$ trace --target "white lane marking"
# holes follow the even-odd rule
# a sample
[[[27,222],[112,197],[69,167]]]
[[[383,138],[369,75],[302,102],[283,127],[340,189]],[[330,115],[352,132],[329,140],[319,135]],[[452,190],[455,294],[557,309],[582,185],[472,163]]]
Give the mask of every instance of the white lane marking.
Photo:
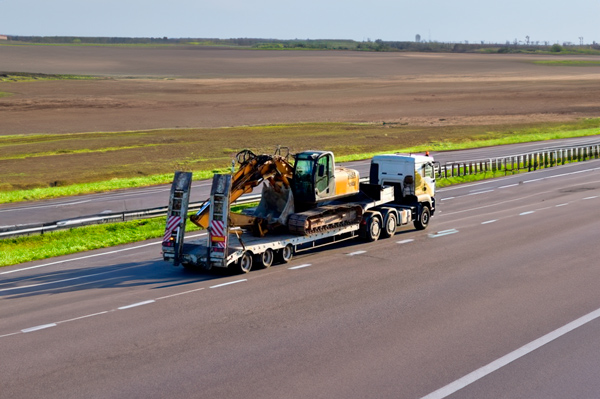
[[[448,197],[446,198],[442,198],[441,201],[454,199],[456,197]]]
[[[588,200],[598,198],[598,196],[593,196],[589,197],[583,198],[583,200]]]
[[[527,215],[535,213],[535,211],[525,211],[527,212],[523,212],[518,215],[520,216]]]
[[[135,267],[141,267],[139,266],[130,266],[130,267],[119,269],[98,273],[80,276],[75,277],[66,279],[52,281],[41,283],[22,286],[0,289],[0,292],[12,291],[15,290],[31,288],[46,285],[53,284],[80,279],[97,276],[120,271]]]
[[[560,207],[568,205],[570,203],[562,203],[564,204],[559,204],[554,207]]]
[[[41,325],[29,328],[23,329],[22,328],[21,332],[26,333],[40,330],[57,326],[57,324],[55,323],[51,323],[49,324]]]
[[[66,323],[69,322],[83,319],[104,314],[109,313],[109,311],[105,311],[97,313],[96,313],[78,317],[66,320],[56,322],[56,324]]]
[[[492,189],[483,191],[472,192],[468,194],[466,194],[466,196],[477,195],[485,193],[493,192],[495,190]]]
[[[600,168],[590,168],[592,169],[587,169],[561,174],[553,175],[536,179],[534,179],[523,181],[523,183],[528,183],[535,182],[547,179],[551,179],[561,177],[582,173],[593,171],[600,170]],[[574,163],[576,164],[570,164],[572,165],[576,165],[579,163]]]
[[[0,338],[8,337],[9,336],[16,335],[21,333],[21,331],[17,332],[16,332],[3,335],[0,335]]]
[[[353,256],[363,254],[367,252],[368,251],[360,250],[358,251],[352,252],[347,254],[347,256]]]
[[[194,292],[200,291],[205,289],[204,287],[196,289],[187,291],[186,291],[174,294],[156,298],[156,300],[160,300],[177,296]]]
[[[221,284],[213,286],[208,287],[210,288],[217,288],[234,284],[238,283],[245,282],[248,280],[246,279],[240,279],[242,280],[238,280]]]
[[[480,223],[483,225],[493,223],[497,221],[498,220],[490,220]]]
[[[440,231],[434,234],[429,234],[427,235],[431,238],[435,238],[452,234],[458,233],[458,230],[454,229],[450,229],[448,230]]]
[[[126,248],[112,251],[96,254],[75,258],[62,260],[34,266],[2,272],[0,272],[0,275],[7,274],[39,268],[74,261],[87,259],[100,256],[108,255],[141,248],[153,245],[157,245],[162,243],[162,241],[155,242],[144,244],[133,247]],[[191,235],[186,237],[191,238],[202,236],[208,233],[199,233],[201,234]]]
[[[311,266],[313,264],[304,264],[296,266],[292,267],[287,268],[290,270],[294,270],[303,268]]]
[[[443,399],[450,395],[510,363],[524,356],[546,344],[600,317],[600,309],[598,309],[557,329],[533,341],[498,359],[445,386],[423,397],[422,399]]]
[[[503,186],[498,187],[498,189],[502,189],[512,187],[520,185],[517,183],[513,184],[511,184]]]
[[[132,308],[145,305],[148,304],[153,303],[156,301],[154,300],[146,300],[148,301],[144,301],[136,303],[129,305],[123,306],[118,308],[118,310],[123,310]]]
[[[81,201],[62,203],[51,204],[35,206],[26,207],[28,206],[23,207],[4,209],[0,210],[0,213],[18,211],[24,210],[39,209],[53,207],[57,207],[68,206],[90,202],[93,200],[85,200]]]
[[[397,241],[397,244],[404,244],[409,243],[414,241],[414,239],[404,239],[406,240]]]

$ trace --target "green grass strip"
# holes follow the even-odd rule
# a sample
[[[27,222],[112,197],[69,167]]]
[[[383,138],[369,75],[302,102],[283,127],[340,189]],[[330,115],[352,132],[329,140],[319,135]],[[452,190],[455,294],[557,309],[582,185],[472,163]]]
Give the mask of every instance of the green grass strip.
[[[13,94],[14,93],[4,92],[0,92],[0,98],[12,96]]]
[[[71,254],[86,251],[163,237],[166,224],[166,217],[155,218],[115,223],[85,226],[62,231],[51,232],[40,235],[27,236],[0,240],[0,267]],[[258,205],[254,203],[235,206],[231,207],[233,212],[239,212],[244,209]],[[186,231],[198,231],[199,227],[188,221],[186,225]],[[156,249],[149,249],[159,253],[160,249],[157,245]]]
[[[588,60],[542,60],[538,61],[533,61],[534,64],[546,65],[551,66],[600,66],[600,61]]]
[[[14,72],[7,72],[0,75],[0,82],[28,82],[39,81],[62,80],[90,80],[99,79],[98,77],[78,75],[56,74],[28,73]]]
[[[14,238],[0,240],[0,267],[76,253],[91,250],[108,247],[162,237],[166,223],[166,217],[138,220],[119,223],[104,224],[80,227],[68,230],[48,233],[41,235]],[[186,227],[187,231],[199,230],[195,225],[187,222]],[[160,250],[157,246],[155,250],[158,254]]]

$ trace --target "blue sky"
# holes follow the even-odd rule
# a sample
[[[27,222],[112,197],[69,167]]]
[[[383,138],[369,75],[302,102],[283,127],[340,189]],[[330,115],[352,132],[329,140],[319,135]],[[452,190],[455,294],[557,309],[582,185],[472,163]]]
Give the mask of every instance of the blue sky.
[[[600,42],[599,16],[600,12],[600,0],[548,0],[544,1],[522,0],[498,0],[494,2],[475,0],[433,0],[411,1],[399,0],[343,1],[321,0],[290,1],[280,0],[222,0],[216,1],[194,0],[82,0],[0,0],[0,34],[50,36],[194,37],[217,38],[337,39],[406,41],[415,39],[417,33],[424,40],[477,43],[483,41],[487,42],[524,41],[528,35],[531,41],[566,42],[579,43],[579,37],[583,37],[584,43]]]

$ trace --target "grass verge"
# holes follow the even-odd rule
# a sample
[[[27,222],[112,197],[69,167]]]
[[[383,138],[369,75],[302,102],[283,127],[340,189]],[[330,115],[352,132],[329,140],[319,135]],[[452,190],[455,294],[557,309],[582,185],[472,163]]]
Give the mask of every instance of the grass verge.
[[[158,238],[163,236],[166,223],[166,217],[155,218],[115,223],[86,226],[68,230],[52,232],[41,235],[27,236],[0,240],[0,267],[71,254],[86,251]],[[247,204],[232,207],[232,211],[238,212],[246,208],[255,206],[258,204]],[[186,222],[186,231],[196,231],[200,228],[190,222]],[[160,251],[157,246],[155,251]]]
[[[31,73],[11,72],[0,72],[0,82],[28,82],[37,81],[60,80],[88,80],[99,79],[99,78],[90,76],[76,75],[54,74]]]
[[[283,140],[297,152],[314,146],[310,143],[318,138],[321,149],[334,151],[338,162],[366,159],[381,153],[438,151],[453,150],[593,135],[600,135],[600,117],[567,124],[549,124],[521,127],[468,127],[454,126],[439,128],[412,127],[399,124],[363,124],[335,123],[282,125],[213,129],[165,130],[134,132],[52,135],[0,136],[0,148],[4,179],[0,184],[0,203],[35,200],[170,183],[174,169],[193,171],[196,180],[209,178],[217,171],[228,170],[232,155],[238,151],[227,147],[236,142],[256,142],[255,152],[269,152]],[[39,184],[51,185],[50,187],[28,188]],[[144,148],[135,146],[144,141]],[[76,182],[88,179],[96,182]],[[208,142],[205,137],[215,137]],[[53,168],[43,167],[52,163]]]
[[[538,64],[552,66],[600,66],[600,61],[586,60],[542,60],[538,61],[533,61],[534,64]]]

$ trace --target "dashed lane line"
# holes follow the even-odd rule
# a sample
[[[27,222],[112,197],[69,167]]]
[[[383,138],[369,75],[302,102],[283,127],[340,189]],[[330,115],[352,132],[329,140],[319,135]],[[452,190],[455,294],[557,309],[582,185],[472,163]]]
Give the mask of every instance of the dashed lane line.
[[[291,267],[289,267],[288,270],[294,270],[304,268],[311,266],[313,265],[311,264],[302,264],[297,266]]]
[[[55,327],[58,325],[55,323],[49,323],[51,324],[46,324],[28,328],[24,329],[21,330],[22,333],[27,333],[36,331],[53,327]]]
[[[414,239],[407,239],[399,241],[395,242],[398,244],[404,244],[409,243],[414,241]]]
[[[118,310],[124,310],[132,308],[149,304],[154,303],[155,303],[155,300],[148,300],[144,301],[128,305],[124,306],[118,308]]]
[[[489,224],[493,223],[497,221],[497,219],[493,219],[495,220],[489,220],[481,223],[482,225]]]
[[[249,280],[245,279],[242,279],[234,281],[225,283],[224,283],[208,287],[211,288],[218,288],[226,286],[243,282],[247,282]]]
[[[455,229],[450,229],[446,230],[440,231],[438,232],[433,234],[429,234],[427,235],[431,238],[436,238],[444,236],[458,233],[459,231]]]
[[[360,250],[358,251],[352,252],[347,254],[347,256],[351,256],[360,255],[365,253],[368,251]]]
[[[532,214],[536,212],[534,211],[525,211],[527,212],[523,212],[518,215],[521,216]]]

